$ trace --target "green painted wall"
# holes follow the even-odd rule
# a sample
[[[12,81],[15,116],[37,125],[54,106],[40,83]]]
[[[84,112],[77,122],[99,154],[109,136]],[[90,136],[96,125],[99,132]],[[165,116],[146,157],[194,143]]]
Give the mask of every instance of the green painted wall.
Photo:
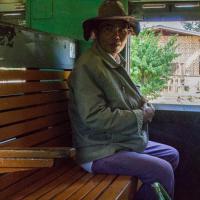
[[[27,0],[27,25],[32,28],[51,33],[68,37],[79,40],[79,48],[81,52],[90,46],[91,42],[85,42],[83,38],[82,26],[82,22],[86,19],[96,16],[98,11],[99,6],[103,0]],[[128,8],[128,0],[121,0],[124,4],[126,9]]]

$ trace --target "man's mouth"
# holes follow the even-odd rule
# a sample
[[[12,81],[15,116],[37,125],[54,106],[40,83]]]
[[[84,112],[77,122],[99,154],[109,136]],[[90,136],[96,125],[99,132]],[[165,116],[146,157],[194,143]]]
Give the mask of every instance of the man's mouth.
[[[113,42],[109,44],[112,46],[120,46],[122,44],[119,42]]]

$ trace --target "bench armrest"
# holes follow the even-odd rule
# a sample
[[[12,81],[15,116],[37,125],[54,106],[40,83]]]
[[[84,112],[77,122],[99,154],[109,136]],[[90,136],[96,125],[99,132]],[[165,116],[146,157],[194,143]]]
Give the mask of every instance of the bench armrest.
[[[26,148],[10,147],[12,148],[5,147],[1,147],[0,150],[0,158],[39,158],[44,159],[53,158],[51,159],[58,158],[73,158],[75,154],[75,149],[71,147],[30,147]]]
[[[75,149],[71,147],[39,147],[19,148],[13,147],[15,148],[2,147],[4,148],[0,148],[0,173],[11,172],[15,171],[28,170],[37,168],[48,167],[52,167],[54,164],[55,159],[62,158],[73,158],[75,155]]]

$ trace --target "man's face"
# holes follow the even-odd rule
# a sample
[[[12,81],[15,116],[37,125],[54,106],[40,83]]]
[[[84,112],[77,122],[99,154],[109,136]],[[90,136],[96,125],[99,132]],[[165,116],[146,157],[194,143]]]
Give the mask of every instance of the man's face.
[[[114,56],[115,56],[120,52],[122,51],[126,44],[129,33],[129,31],[127,23],[123,21],[117,20],[110,20],[101,23],[98,28],[98,32],[96,33],[97,37],[97,39],[100,45],[106,52],[111,54]]]

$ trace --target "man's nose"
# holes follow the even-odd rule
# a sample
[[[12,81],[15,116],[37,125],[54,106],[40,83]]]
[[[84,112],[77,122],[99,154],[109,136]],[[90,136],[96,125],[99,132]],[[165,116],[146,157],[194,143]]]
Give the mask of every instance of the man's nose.
[[[113,29],[113,35],[117,37],[121,36],[120,35],[120,29],[117,27]]]

